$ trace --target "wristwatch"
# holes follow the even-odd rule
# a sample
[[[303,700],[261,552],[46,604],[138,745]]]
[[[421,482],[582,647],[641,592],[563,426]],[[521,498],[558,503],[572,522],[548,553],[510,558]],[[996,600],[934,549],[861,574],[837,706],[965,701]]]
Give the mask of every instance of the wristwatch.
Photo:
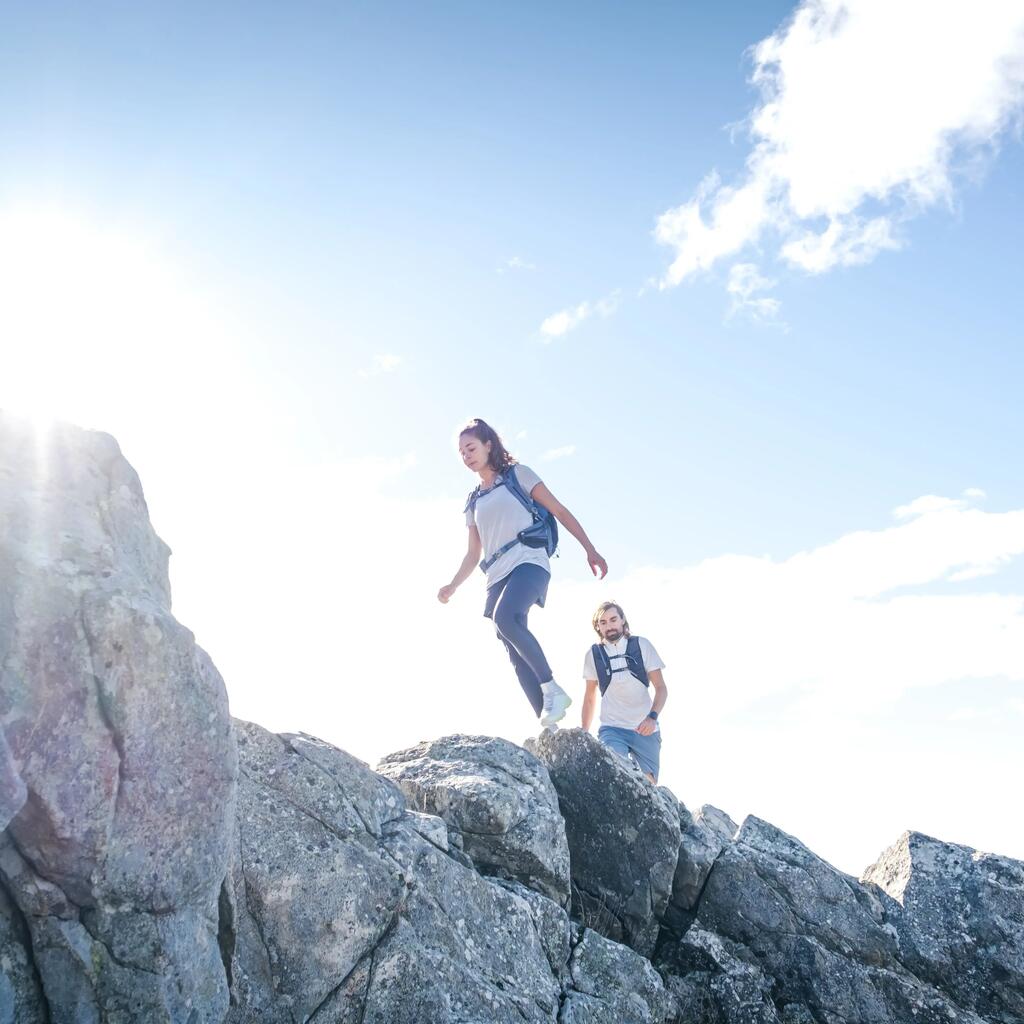
[[[658,712],[651,710],[646,717],[651,719],[657,721],[658,717]]]

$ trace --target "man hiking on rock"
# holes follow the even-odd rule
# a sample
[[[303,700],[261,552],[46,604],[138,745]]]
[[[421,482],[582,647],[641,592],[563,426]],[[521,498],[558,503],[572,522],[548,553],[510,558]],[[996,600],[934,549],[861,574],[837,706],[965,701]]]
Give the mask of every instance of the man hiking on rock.
[[[601,696],[599,740],[623,758],[632,758],[651,782],[657,783],[660,763],[661,736],[657,718],[667,700],[667,689],[662,676],[663,662],[647,638],[632,636],[622,608],[614,602],[604,602],[593,614],[592,625],[602,642],[593,645],[585,657],[584,670],[586,689],[582,709],[582,728],[589,732],[599,691]],[[652,701],[648,685],[655,687]]]

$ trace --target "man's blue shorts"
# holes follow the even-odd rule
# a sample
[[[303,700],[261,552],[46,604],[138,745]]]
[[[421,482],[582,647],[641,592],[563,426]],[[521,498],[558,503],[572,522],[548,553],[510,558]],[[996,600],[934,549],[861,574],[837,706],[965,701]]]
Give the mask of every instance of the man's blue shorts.
[[[601,725],[598,732],[598,739],[620,756],[628,759],[631,755],[644,773],[653,776],[656,782],[659,774],[661,743],[661,734],[660,729],[649,736],[644,736],[631,729]]]

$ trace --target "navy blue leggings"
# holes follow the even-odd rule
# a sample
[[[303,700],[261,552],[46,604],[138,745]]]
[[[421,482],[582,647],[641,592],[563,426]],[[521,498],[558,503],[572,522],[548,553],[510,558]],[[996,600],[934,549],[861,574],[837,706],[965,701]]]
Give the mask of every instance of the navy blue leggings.
[[[540,644],[527,627],[527,617],[533,604],[543,605],[551,575],[539,565],[528,563],[517,566],[509,575],[488,588],[484,615],[493,620],[498,636],[505,645],[519,681],[537,716],[541,714],[543,702],[541,683],[552,680],[552,673]]]

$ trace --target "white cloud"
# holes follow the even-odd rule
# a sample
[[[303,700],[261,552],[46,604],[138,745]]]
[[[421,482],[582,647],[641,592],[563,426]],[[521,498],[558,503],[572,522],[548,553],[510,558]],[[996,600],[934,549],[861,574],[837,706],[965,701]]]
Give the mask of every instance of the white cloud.
[[[405,362],[404,357],[390,353],[382,353],[374,356],[372,364],[368,367],[359,370],[358,375],[362,378],[367,379],[396,371]]]
[[[656,223],[655,236],[658,241],[676,249],[676,257],[667,274],[663,284],[675,285],[699,270],[708,269],[721,258],[734,254],[756,239],[768,216],[765,193],[759,183],[751,183],[741,188],[722,185],[717,174],[713,172],[701,184],[694,199],[661,215]],[[710,221],[706,223],[703,208],[710,204]]]
[[[570,307],[548,317],[541,323],[540,330],[546,341],[552,341],[565,335],[577,327],[586,320],[595,315],[604,318],[611,316],[618,308],[622,294],[616,290],[596,302],[585,301],[574,307]]]
[[[906,218],[933,204],[951,201],[958,169],[969,159],[992,148],[1019,112],[1024,98],[1024,8],[1019,3],[983,0],[970,8],[927,0],[804,0],[784,26],[752,49],[754,82],[761,100],[748,119],[752,148],[738,182],[726,183],[709,174],[689,201],[660,215],[654,236],[676,252],[661,286],[672,286],[771,234],[779,239],[781,259],[814,273],[870,261],[880,251],[900,247],[896,228]]]
[[[551,449],[545,452],[541,456],[541,460],[546,462],[573,456],[576,452],[576,445],[572,444]]]
[[[881,251],[898,249],[902,244],[893,237],[891,220],[886,217],[877,217],[865,223],[853,215],[830,221],[828,228],[820,233],[808,232],[782,246],[781,255],[787,261],[811,273],[821,273],[839,266],[853,266],[868,263]]]
[[[778,323],[778,317],[781,307],[780,301],[774,297],[758,294],[775,286],[775,281],[761,276],[757,266],[751,263],[739,263],[731,266],[726,287],[732,298],[729,315],[745,314],[755,321],[767,323]]]
[[[624,603],[636,603],[644,612],[635,618],[654,634],[682,637],[671,657],[686,678],[701,680],[701,692],[692,696],[704,713],[726,704],[740,706],[761,696],[795,688],[833,703],[847,701],[854,692],[866,710],[911,688],[967,677],[1007,676],[1024,680],[1024,596],[996,594],[908,593],[908,588],[940,584],[962,569],[1020,557],[1024,552],[1024,510],[995,514],[946,506],[923,512],[909,522],[886,529],[851,533],[819,548],[797,553],[783,560],[726,554],[687,568],[637,570],[615,586]]]
[[[918,516],[945,510],[953,510],[967,508],[967,502],[958,499],[954,499],[933,495],[924,495],[905,505],[899,506],[893,510],[894,517],[901,520],[911,519]]]
[[[973,488],[968,488],[963,491],[963,496],[967,498],[978,500],[982,500],[987,497],[986,492],[982,489],[971,487]]]
[[[589,302],[584,302],[575,307],[564,309],[547,317],[542,323],[540,329],[541,333],[549,339],[553,339],[563,336],[583,322],[591,313],[591,308]]]
[[[498,268],[498,273],[503,273],[506,269],[512,271],[526,271],[531,272],[537,269],[536,265],[518,256],[514,256],[507,260],[503,267]]]

